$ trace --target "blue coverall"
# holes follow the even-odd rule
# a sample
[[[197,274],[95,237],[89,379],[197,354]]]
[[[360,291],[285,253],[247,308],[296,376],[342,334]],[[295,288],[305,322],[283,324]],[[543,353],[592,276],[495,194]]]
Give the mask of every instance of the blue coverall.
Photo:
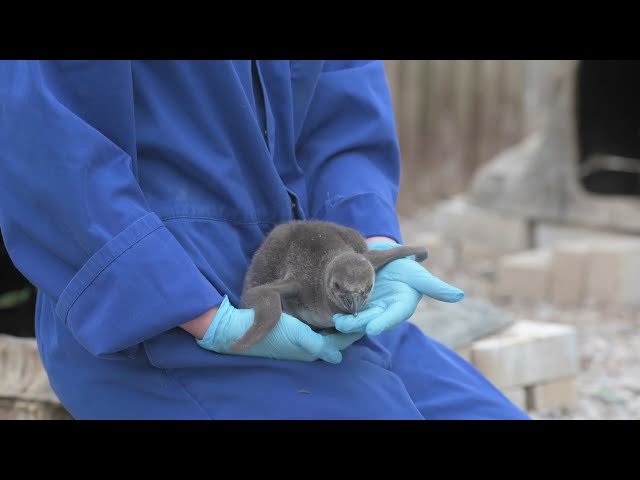
[[[464,360],[407,322],[385,334],[363,338],[345,350],[342,363],[285,361],[214,353],[198,346],[190,334],[178,327],[220,303],[224,294],[238,307],[243,277],[253,253],[274,225],[296,218],[324,219],[352,227],[366,236],[385,236],[402,241],[395,209],[400,169],[399,148],[382,61],[258,61],[252,78],[252,61],[5,61],[0,64],[0,224],[8,252],[19,270],[38,288],[36,327],[38,347],[52,387],[70,413],[77,419],[275,419],[519,419],[528,417]]]

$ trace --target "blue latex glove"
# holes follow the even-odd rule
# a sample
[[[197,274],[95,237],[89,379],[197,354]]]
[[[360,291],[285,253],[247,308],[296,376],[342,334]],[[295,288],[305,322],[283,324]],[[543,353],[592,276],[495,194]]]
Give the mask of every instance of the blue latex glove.
[[[232,306],[226,295],[203,339],[197,341],[198,345],[205,349],[219,353],[252,356],[286,360],[305,361],[310,362],[319,358],[330,363],[340,363],[342,359],[341,351],[362,337],[363,333],[353,333],[349,334],[341,333],[323,334],[314,332],[310,327],[294,317],[283,313],[278,324],[261,342],[242,352],[231,351],[231,345],[244,334],[253,322],[255,313],[253,309],[238,309]]]
[[[338,314],[334,316],[335,325],[337,330],[347,333],[356,332],[365,332],[369,335],[377,335],[393,328],[411,317],[415,311],[423,295],[445,302],[458,302],[465,296],[463,291],[444,282],[431,274],[422,265],[411,258],[403,258],[392,261],[380,269],[376,274],[373,290],[366,308],[356,316],[349,314]],[[377,249],[392,248],[400,246],[396,243],[384,242],[369,244],[369,249]]]

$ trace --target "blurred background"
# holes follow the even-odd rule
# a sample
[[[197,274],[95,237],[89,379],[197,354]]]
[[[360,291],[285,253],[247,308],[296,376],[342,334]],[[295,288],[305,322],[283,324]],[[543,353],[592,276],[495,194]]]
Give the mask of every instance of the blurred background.
[[[387,60],[386,67],[393,98],[399,137],[401,142],[404,173],[399,205],[399,213],[409,213],[413,207],[423,205],[464,191],[478,168],[488,162],[499,153],[548,126],[549,118],[555,102],[564,102],[568,141],[574,142],[578,157],[571,160],[583,163],[589,155],[600,154],[633,158],[627,168],[603,168],[583,178],[575,178],[593,192],[640,195],[638,172],[640,165],[636,159],[640,157],[640,94],[637,87],[640,76],[640,64],[632,61],[464,60],[408,61],[404,60]]]
[[[640,87],[640,61],[456,60],[386,60],[385,65],[393,100],[402,157],[402,176],[398,206],[405,242],[427,246],[431,255],[424,266],[447,281],[465,290],[465,300],[453,306],[424,299],[412,320],[427,333],[450,346],[480,369],[510,398],[537,419],[640,419]],[[34,290],[14,268],[0,243],[0,418],[65,418],[64,410],[48,387],[33,340]]]
[[[425,331],[452,347],[482,371],[509,397],[538,419],[640,419],[640,101],[640,62],[630,61],[439,60],[435,61],[386,61],[386,67],[393,98],[404,163],[399,208],[406,243],[423,244],[431,251],[426,267],[466,291],[466,299],[455,306],[424,300],[412,320]]]

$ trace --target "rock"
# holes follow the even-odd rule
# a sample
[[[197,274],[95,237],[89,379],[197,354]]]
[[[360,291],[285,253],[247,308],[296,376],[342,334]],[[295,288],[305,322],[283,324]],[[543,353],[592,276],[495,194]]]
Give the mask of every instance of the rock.
[[[496,306],[487,300],[467,298],[456,304],[452,304],[436,301],[425,297],[420,303],[414,315],[411,320],[428,335],[449,347],[455,349],[459,349],[470,344],[475,341],[505,328],[513,322],[513,318],[507,311]]]
[[[640,306],[640,239],[633,240],[607,241],[595,242],[591,245],[587,281],[587,296],[600,302],[607,303],[617,303],[636,306]]]
[[[448,243],[462,249],[466,246],[467,250],[475,250],[479,253],[490,252],[502,253],[516,251],[528,248],[529,244],[529,224],[525,218],[507,214],[493,210],[483,208],[470,204],[463,195],[443,202],[436,206],[434,213],[438,230]]]
[[[596,195],[586,192],[578,182],[579,147],[576,133],[578,129],[576,118],[576,80],[578,61],[557,62],[549,74],[549,81],[555,84],[554,92],[547,105],[547,112],[540,128],[516,145],[500,153],[476,171],[467,194],[469,202],[479,207],[533,220],[572,224],[576,226],[616,230],[629,233],[640,234],[640,199],[632,197]]]
[[[499,333],[478,341],[473,345],[472,354],[473,364],[499,388],[533,385],[575,376],[579,369],[579,354],[575,327],[545,322],[526,321],[521,320]]]
[[[31,338],[21,338],[8,335],[0,335],[0,419],[71,419],[50,386],[39,356],[35,339]]]
[[[546,302],[550,296],[551,262],[551,253],[547,250],[529,250],[523,252],[506,255],[499,259],[495,290],[495,295],[499,298],[524,300],[534,302]]]

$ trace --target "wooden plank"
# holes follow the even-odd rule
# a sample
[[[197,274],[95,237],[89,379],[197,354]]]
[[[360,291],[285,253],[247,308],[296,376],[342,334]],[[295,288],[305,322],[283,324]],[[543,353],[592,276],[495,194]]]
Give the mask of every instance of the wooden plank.
[[[431,106],[429,111],[430,115],[428,119],[427,126],[430,136],[437,135],[444,111],[446,107],[447,100],[445,97],[445,92],[446,84],[449,80],[450,61],[442,60],[433,60],[431,63],[432,80],[427,91],[429,102]]]
[[[416,147],[417,163],[417,169],[414,176],[413,193],[415,201],[419,204],[429,203],[435,196],[435,188],[439,175],[432,147],[438,136],[434,129],[437,125],[439,91],[436,90],[441,72],[437,61],[427,60],[420,62],[420,68],[418,77],[421,85],[420,96],[417,100],[419,104],[418,129],[418,135]]]
[[[420,125],[420,99],[424,90],[420,77],[421,61],[408,61],[404,64],[403,89],[403,127],[405,134],[403,145],[404,172],[407,177],[407,185],[411,188],[412,198],[416,182],[418,178],[418,173],[421,167],[419,146],[421,133],[419,129]]]
[[[502,127],[503,137],[501,138],[500,145],[502,149],[506,148],[518,142],[524,135],[524,110],[523,106],[524,100],[524,62],[521,60],[508,60],[506,64],[504,73],[505,79],[503,94],[504,101],[501,108],[503,108]]]
[[[437,60],[435,65],[436,75],[430,98],[434,105],[429,131],[430,153],[431,157],[428,163],[431,192],[433,197],[442,197],[447,193],[456,177],[455,171],[456,165],[459,161],[458,156],[455,129],[455,116],[452,104],[454,91],[453,84],[455,62],[450,60]]]
[[[503,74],[504,78],[500,104],[501,112],[501,133],[500,146],[504,148],[514,143],[521,134],[523,122],[522,114],[523,86],[523,62],[519,60],[509,60],[505,62]]]
[[[399,88],[398,80],[399,72],[400,65],[399,60],[384,60],[385,73],[391,94],[394,107],[394,111],[397,106],[398,102]]]
[[[492,158],[497,152],[522,139],[525,114],[524,108],[525,82],[524,60],[428,60],[423,61],[387,61],[386,67],[392,91],[402,154],[403,170],[401,198],[424,204],[443,196],[459,192],[466,188],[476,168]]]
[[[500,60],[486,60],[481,63],[480,75],[480,80],[482,87],[480,92],[481,98],[480,106],[481,111],[478,117],[480,132],[478,150],[478,155],[475,163],[475,167],[482,165],[489,159],[497,148],[497,129],[499,112],[498,107],[500,83],[499,81],[501,62]]]
[[[470,114],[472,117],[472,124],[471,131],[469,135],[469,142],[468,147],[470,151],[469,155],[471,159],[468,166],[470,177],[477,164],[480,153],[480,142],[483,134],[482,125],[483,120],[482,115],[483,110],[482,105],[482,92],[483,86],[481,74],[482,72],[482,61],[475,59],[472,63],[471,73],[473,89],[473,93],[471,101]]]
[[[474,165],[475,160],[473,147],[474,137],[474,96],[475,92],[474,87],[476,80],[473,75],[474,60],[458,60],[455,78],[455,93],[456,115],[457,133],[461,149],[459,158],[457,162],[456,174],[458,178],[456,184],[452,186],[457,191],[464,189]]]

